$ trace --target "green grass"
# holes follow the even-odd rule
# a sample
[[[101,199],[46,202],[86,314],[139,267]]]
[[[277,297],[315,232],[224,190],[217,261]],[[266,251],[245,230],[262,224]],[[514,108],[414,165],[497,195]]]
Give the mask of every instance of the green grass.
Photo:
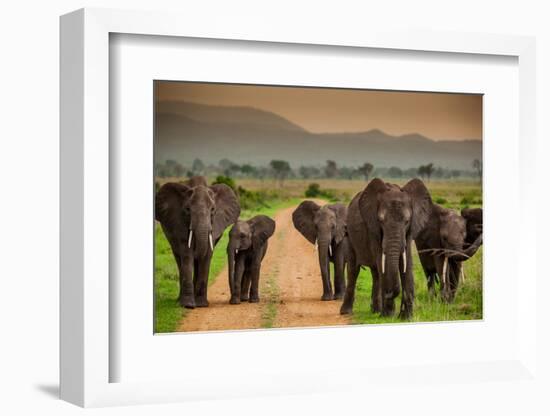
[[[435,297],[430,295],[427,289],[427,281],[419,260],[418,255],[414,253],[415,296],[414,313],[411,322],[425,322],[482,319],[482,247],[474,257],[464,263],[465,283],[460,283],[454,302],[450,304],[443,303],[437,293]],[[392,323],[403,322],[396,317],[383,317],[370,311],[372,280],[370,269],[361,270],[357,281],[356,294],[352,318],[353,323],[360,324]],[[396,302],[396,312],[399,311],[401,297],[397,297]],[[440,292],[437,287],[436,293]]]
[[[179,293],[179,286],[177,266],[169,244],[163,233],[161,226],[157,222],[155,232],[155,333],[175,332],[181,319],[185,317],[187,310],[179,306],[177,302],[177,297]],[[209,276],[209,285],[213,283],[226,264],[227,260],[226,249],[228,241],[228,234],[231,227],[228,226],[215,248],[213,253]],[[274,216],[277,211],[298,204],[301,200],[297,198],[289,198],[287,199],[275,199],[268,202],[265,206],[254,211],[244,210],[241,213],[240,219],[246,219],[259,214]],[[272,305],[274,311],[270,312],[265,322],[273,322],[277,307]]]
[[[279,302],[279,289],[277,283],[277,277],[279,270],[275,269],[273,272],[266,276],[265,282],[262,286],[261,291],[263,297],[267,298],[267,302],[262,309],[261,320],[261,328],[272,328],[274,324],[277,314],[277,306]]]

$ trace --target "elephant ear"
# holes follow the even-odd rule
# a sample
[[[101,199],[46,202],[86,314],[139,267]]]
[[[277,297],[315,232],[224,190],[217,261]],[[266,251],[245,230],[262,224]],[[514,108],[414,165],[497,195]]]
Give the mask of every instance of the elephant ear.
[[[467,227],[467,234],[466,241],[471,243],[475,241],[482,233],[483,228],[483,213],[481,208],[465,208],[461,210],[461,216],[466,219]]]
[[[187,229],[189,218],[187,219],[182,207],[191,194],[191,189],[186,185],[179,183],[167,183],[158,190],[155,199],[155,219],[163,224],[163,226],[171,230],[181,229]]]
[[[336,216],[335,240],[337,244],[341,243],[344,238],[346,234],[346,227],[347,207],[342,204],[334,204],[327,207],[334,212]]]
[[[224,231],[230,224],[234,224],[237,220],[240,214],[240,206],[235,192],[228,186],[224,184],[216,184],[209,187],[214,192],[215,208],[212,223],[212,232],[214,240],[219,239]]]
[[[387,190],[386,183],[378,178],[374,178],[365,188],[360,195],[358,203],[361,216],[365,222],[369,233],[376,241],[380,241],[381,237],[378,215],[379,196]]]
[[[317,238],[317,231],[314,222],[315,215],[321,207],[312,201],[303,201],[295,210],[292,215],[292,219],[294,226],[310,243],[314,244]]]
[[[256,216],[249,220],[249,223],[251,227],[252,235],[252,244],[254,248],[258,248],[268,240],[273,234],[275,230],[275,221],[269,217],[264,215]]]
[[[412,202],[412,206],[413,212],[411,217],[410,232],[410,236],[414,240],[427,224],[431,216],[433,203],[429,191],[420,179],[415,178],[408,182],[402,189],[410,195]]]

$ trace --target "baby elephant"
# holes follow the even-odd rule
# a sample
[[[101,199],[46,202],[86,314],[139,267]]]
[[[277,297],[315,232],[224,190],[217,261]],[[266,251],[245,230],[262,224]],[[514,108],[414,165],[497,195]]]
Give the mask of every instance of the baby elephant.
[[[344,272],[348,254],[348,246],[345,221],[347,214],[347,208],[342,204],[335,204],[320,206],[312,201],[304,201],[295,210],[292,217],[294,226],[310,243],[315,244],[318,252],[323,288],[323,294],[321,300],[325,301],[342,298],[346,287]],[[334,294],[333,294],[330,276],[330,262],[334,263]]]
[[[268,244],[268,240],[273,234],[275,230],[275,222],[270,218],[264,215],[258,215],[246,221],[238,220],[229,232],[229,242],[227,247],[229,278],[229,284],[231,295],[230,304],[238,304],[242,301],[259,302],[259,289],[258,291],[261,263],[267,250]]]
[[[482,212],[481,208],[473,209],[463,209],[460,214],[453,210],[434,204],[429,222],[415,240],[421,262],[428,281],[428,288],[430,293],[435,294],[435,284],[439,276],[441,295],[444,301],[450,302],[454,299],[460,280],[464,278],[462,263],[475,254],[482,243]]]

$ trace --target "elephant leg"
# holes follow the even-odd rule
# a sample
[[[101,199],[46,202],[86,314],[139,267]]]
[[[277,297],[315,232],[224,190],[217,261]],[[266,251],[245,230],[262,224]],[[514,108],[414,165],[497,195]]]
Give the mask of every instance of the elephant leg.
[[[435,270],[424,269],[425,274],[427,278],[427,285],[428,291],[431,297],[435,297],[436,293],[437,274]]]
[[[260,268],[260,264],[252,264],[249,270],[249,275],[251,284],[249,302],[256,303],[260,301],[259,294],[259,288]]]
[[[196,305],[195,298],[195,294],[193,282],[193,258],[190,256],[181,256],[180,277],[180,295],[178,300],[180,305],[183,307],[193,309]]]
[[[342,299],[344,295],[345,289],[345,274],[344,276],[345,268],[344,255],[343,250],[340,245],[336,250],[334,262],[334,299]]]
[[[245,274],[244,261],[243,257],[238,257],[235,262],[234,279],[234,291],[232,294],[230,302],[232,304],[240,304],[242,295],[241,296],[242,291],[242,287],[244,280],[243,274]]]
[[[183,295],[182,275],[181,273],[182,265],[181,256],[177,253],[173,251],[174,256],[176,261],[178,273],[179,275],[179,284],[180,282],[179,289],[178,301],[179,303]]]
[[[208,305],[207,295],[208,283],[211,255],[208,255],[198,261],[198,271],[196,281],[198,289],[195,296],[196,307],[207,307]]]
[[[448,276],[449,280],[449,285],[448,302],[453,302],[455,298],[459,283],[460,276],[460,272],[462,264],[458,262],[449,260],[449,272]]]
[[[241,288],[240,297],[241,301],[248,301],[249,299],[249,295],[251,283],[251,277],[250,270],[249,268],[245,268],[244,275],[243,275]]]
[[[414,282],[414,277],[412,267],[408,267],[405,273],[401,272],[400,275],[401,279],[402,293],[401,304],[399,316],[400,319],[411,319],[413,314],[413,308],[415,295]],[[406,250],[407,260],[407,264],[411,265],[410,249],[409,248]],[[403,270],[403,265],[404,264],[400,264],[400,270]],[[402,263],[402,259],[399,261]]]
[[[184,275],[182,272],[182,256],[179,252],[184,248],[180,247],[179,240],[172,235],[169,230],[162,226],[165,235],[169,243],[175,260],[177,265],[178,274],[179,282],[179,293],[177,301],[181,304],[182,298],[184,295],[184,285],[183,281]]]
[[[194,259],[193,264],[193,283],[195,292],[195,296],[199,296],[198,295],[200,291],[199,276],[199,261],[196,259]]]
[[[356,284],[357,278],[360,270],[360,266],[356,262],[355,256],[351,255],[348,265],[348,279],[347,286],[345,292],[343,303],[340,309],[340,314],[348,314],[352,313],[355,294]]]
[[[371,311],[374,313],[382,313],[382,292],[381,287],[380,276],[377,269],[373,267],[370,268],[372,274],[373,282],[371,296]]]

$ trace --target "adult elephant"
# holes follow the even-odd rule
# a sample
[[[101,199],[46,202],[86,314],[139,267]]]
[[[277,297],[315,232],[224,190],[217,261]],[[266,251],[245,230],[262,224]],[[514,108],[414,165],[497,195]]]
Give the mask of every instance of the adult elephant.
[[[231,229],[229,233],[229,242],[227,247],[228,265],[228,274],[231,297],[230,304],[238,304],[242,301],[248,301],[252,303],[259,302],[259,283],[261,263],[267,250],[268,244],[268,240],[273,234],[275,230],[275,221],[264,215],[258,215],[246,221],[237,221]]]
[[[445,208],[434,203],[432,210],[432,214],[425,228],[420,232],[415,241],[419,254],[420,260],[428,282],[428,291],[434,295],[436,282],[440,281],[440,291],[442,299],[447,302],[453,301],[461,279],[464,280],[463,262],[474,255],[482,243],[482,209],[463,209],[460,215],[454,210]]]
[[[214,247],[220,239],[225,228],[236,221],[240,213],[240,208],[237,197],[231,188],[224,184],[217,184],[208,186],[204,177],[194,177],[186,182],[180,183],[167,183],[160,188],[156,195],[155,208],[155,218],[160,222],[165,235],[169,242],[178,267],[180,288],[178,299],[179,304],[185,308],[204,307],[208,306],[207,293],[207,287],[210,264]]]
[[[371,300],[371,307],[374,312],[379,312],[386,317],[394,314],[394,299],[403,291],[399,318],[409,319],[413,314],[414,294],[414,283],[411,244],[413,240],[425,226],[431,214],[432,202],[429,192],[422,181],[418,179],[411,180],[402,188],[396,185],[386,183],[376,177],[365,188],[355,196],[348,207],[347,228],[350,246],[350,257],[348,265],[348,284],[340,313],[347,314],[352,313],[357,278],[361,266],[368,266],[371,270],[373,281]]]
[[[325,301],[342,298],[345,290],[345,281],[344,272],[347,259],[348,245],[346,233],[346,225],[347,207],[342,204],[333,204],[321,206],[312,201],[303,201],[293,213],[292,218],[295,228],[311,243],[317,245],[323,288],[323,293],[321,300]],[[334,263],[334,295],[332,288],[330,274],[330,262]]]

